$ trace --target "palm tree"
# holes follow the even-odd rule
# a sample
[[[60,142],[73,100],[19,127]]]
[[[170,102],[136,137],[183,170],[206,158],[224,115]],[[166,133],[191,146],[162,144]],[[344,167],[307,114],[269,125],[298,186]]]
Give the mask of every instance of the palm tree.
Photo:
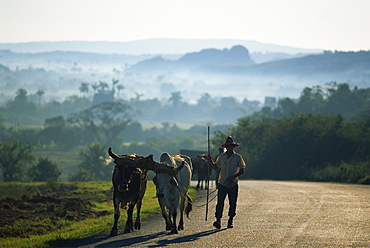
[[[94,94],[99,87],[100,86],[96,83],[95,83],[90,86],[93,88],[94,92]]]
[[[139,94],[138,92],[134,92],[136,96],[135,99],[136,102],[140,102],[140,98],[145,95],[143,94]]]
[[[88,151],[81,151],[79,155],[83,158],[83,162],[80,163],[80,168],[82,168],[91,173],[94,180],[108,180],[110,176],[112,171],[109,167],[110,160],[109,160],[105,147],[104,147],[98,143],[93,143],[88,147]]]
[[[89,90],[89,84],[88,83],[82,82],[79,88],[79,89],[81,93],[86,93],[87,94]]]
[[[171,96],[168,101],[171,102],[172,102],[173,106],[175,106],[175,107],[180,105],[182,99],[181,94],[181,92],[179,91],[175,92],[173,92],[172,91]]]
[[[19,102],[24,103],[28,101],[27,91],[25,89],[21,88],[17,90],[16,93],[15,102]]]
[[[110,88],[109,87],[107,83],[103,81],[99,81],[100,92],[104,92],[106,88]]]
[[[42,95],[46,94],[45,93],[45,91],[43,90],[39,90],[35,93],[38,95],[38,104],[40,107],[41,103],[41,99]]]
[[[118,84],[119,80],[113,79],[112,80],[112,90],[116,89],[115,88],[115,85]]]
[[[120,91],[124,89],[124,86],[120,84],[121,85],[117,85],[118,95],[119,96]]]

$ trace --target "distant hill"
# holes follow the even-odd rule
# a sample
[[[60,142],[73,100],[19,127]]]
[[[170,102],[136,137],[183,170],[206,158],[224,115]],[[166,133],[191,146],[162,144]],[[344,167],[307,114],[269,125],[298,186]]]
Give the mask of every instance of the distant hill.
[[[92,63],[96,62],[103,63],[114,64],[123,63],[135,63],[152,57],[152,55],[140,55],[118,54],[110,54],[90,53],[86,52],[66,51],[56,51],[48,52],[32,53],[26,52],[28,53],[15,52],[8,49],[6,50],[0,50],[0,64],[15,63],[23,63],[27,61],[31,62],[32,64],[39,63],[47,61],[50,63],[52,61],[57,61],[60,63],[78,63],[90,61]]]
[[[246,66],[254,64],[254,63],[250,56],[248,49],[240,45],[231,47],[231,49],[225,49],[221,50],[215,49],[204,49],[199,52],[195,52],[186,54],[176,62],[183,65],[187,65],[192,67],[208,65],[223,66]]]
[[[135,55],[144,54],[182,54],[201,51],[200,50],[211,48],[220,49],[229,49],[236,45],[241,45],[248,48],[251,53],[284,53],[288,54],[311,53],[319,53],[323,51],[322,49],[304,49],[286,46],[257,42],[258,41],[225,39],[147,39],[145,40],[141,40],[125,42],[113,42],[99,41],[93,42],[83,41],[37,42],[15,43],[0,43],[0,50],[10,50],[14,52],[29,53],[35,53],[59,51],[72,51],[92,53],[117,54],[131,54]]]
[[[158,58],[142,61],[130,68],[130,70],[139,71],[143,73],[147,70],[158,70],[165,69],[165,71],[182,69],[185,67],[189,70],[196,70],[198,74],[200,72],[218,74],[228,74],[233,73],[255,75],[263,76],[266,75],[273,76],[271,75],[287,76],[291,75],[298,76],[331,75],[347,77],[343,79],[370,79],[370,51],[350,52],[327,52],[295,58],[278,60],[259,64],[253,63],[251,58],[247,49],[241,46],[236,46],[229,50],[206,49],[196,53],[191,53],[187,54],[175,61],[169,61],[162,58]]]
[[[140,72],[160,70],[168,71],[189,70],[196,70],[200,68],[211,67],[220,67],[224,68],[233,67],[245,67],[254,64],[253,60],[252,60],[248,50],[242,46],[238,45],[228,49],[219,50],[217,49],[205,49],[198,52],[189,53],[184,55],[178,59],[173,61],[167,60],[161,57],[157,57],[142,61],[130,67],[127,71],[134,72]]]
[[[41,88],[46,92],[45,99],[62,99],[73,94],[82,94],[79,90],[81,82],[96,83],[101,81],[110,82],[116,78],[125,88],[120,96],[129,99],[141,95],[144,99],[157,97],[162,100],[170,96],[172,92],[179,91],[184,100],[194,102],[207,92],[213,96],[232,96],[242,101],[243,99],[263,101],[266,96],[297,98],[304,87],[319,85],[334,81],[341,83],[346,82],[352,87],[370,87],[370,51],[352,52],[324,52],[313,54],[290,54],[279,52],[252,52],[249,47],[237,44],[226,48],[217,48],[210,46],[203,49],[182,54],[143,54],[139,55],[118,53],[113,54],[67,51],[58,51],[38,53],[24,53],[7,50],[0,50],[0,103],[12,98],[17,89],[22,88],[33,94]],[[101,43],[106,45],[110,43]]]
[[[303,57],[269,62],[250,66],[245,70],[249,73],[260,74],[273,74],[277,75],[288,74],[298,75],[303,74],[313,76],[313,74],[338,74],[351,73],[370,77],[370,51],[348,52],[325,52],[321,54],[309,55]]]

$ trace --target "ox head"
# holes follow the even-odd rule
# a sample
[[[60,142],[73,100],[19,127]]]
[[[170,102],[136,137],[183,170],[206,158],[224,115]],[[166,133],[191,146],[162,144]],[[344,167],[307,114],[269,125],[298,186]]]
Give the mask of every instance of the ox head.
[[[120,192],[127,192],[131,190],[131,188],[135,188],[139,187],[139,183],[142,176],[141,174],[146,172],[146,168],[137,166],[138,165],[148,163],[150,164],[153,160],[152,155],[145,157],[139,156],[135,154],[123,155],[116,155],[109,147],[108,151],[109,155],[113,158],[116,165],[113,173],[112,180],[115,189],[116,189]]]
[[[120,192],[128,192],[139,187],[140,182],[142,173],[146,173],[142,169],[128,166],[116,165],[113,174],[112,181],[115,188]]]
[[[113,158],[114,162],[116,165],[120,165],[136,167],[149,170],[153,170],[153,162],[154,164],[153,155],[151,154],[146,157],[139,156],[135,154],[123,155],[118,155],[113,152],[110,146],[107,153]]]
[[[118,155],[113,152],[111,148],[109,148],[108,151],[109,155],[114,159],[114,164],[119,165],[130,166],[147,170],[151,170],[157,173],[163,173],[175,176],[182,167],[181,168],[177,168],[173,163],[169,163],[165,161],[159,163],[153,160],[153,156],[152,154],[146,157],[139,156],[135,154],[123,155]]]
[[[135,154],[125,155],[118,155],[113,152],[110,147],[108,150],[109,155],[114,159],[114,163],[118,166],[128,166],[148,170],[152,170],[157,173],[153,180],[156,185],[157,189],[157,196],[160,197],[166,194],[164,189],[171,186],[177,186],[177,181],[176,176],[180,170],[184,167],[185,163],[184,159],[179,156],[172,157],[167,153],[162,153],[159,164],[153,160],[153,155],[149,155],[148,157],[142,157]]]
[[[176,177],[177,173],[184,167],[185,163],[184,159],[180,160],[176,160],[167,153],[163,153],[160,159],[161,163],[165,164],[169,167],[173,168],[173,170],[160,170],[160,169],[156,171],[156,175],[153,179],[154,184],[156,185],[157,193],[157,197],[159,198],[163,198],[166,196],[173,195],[178,192],[177,185],[178,187],[178,181]],[[168,200],[168,197],[165,198]]]

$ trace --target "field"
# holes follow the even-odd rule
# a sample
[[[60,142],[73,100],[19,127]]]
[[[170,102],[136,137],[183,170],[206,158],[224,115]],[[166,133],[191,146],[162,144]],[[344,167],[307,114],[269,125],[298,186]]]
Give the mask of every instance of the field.
[[[32,153],[36,156],[48,157],[51,161],[55,162],[58,166],[58,168],[61,172],[62,173],[61,178],[60,176],[61,181],[65,182],[68,181],[68,176],[71,174],[75,173],[78,168],[78,164],[81,163],[81,158],[79,154],[81,150],[82,151],[87,148],[81,148],[70,151],[59,151],[55,149],[37,149]]]
[[[109,230],[113,224],[113,216],[112,191],[111,182],[92,182],[62,183],[50,181],[42,183],[0,183],[0,247],[52,247],[61,246],[73,240],[90,236],[102,231]],[[147,217],[155,212],[159,212],[159,208],[155,194],[155,187],[152,182],[148,182],[148,188],[143,201],[142,218]],[[123,226],[126,219],[126,213],[121,215],[119,226]]]

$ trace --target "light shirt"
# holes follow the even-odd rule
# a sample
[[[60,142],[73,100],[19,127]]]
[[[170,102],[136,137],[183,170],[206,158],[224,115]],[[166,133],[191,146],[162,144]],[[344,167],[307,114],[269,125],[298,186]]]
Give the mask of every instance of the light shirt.
[[[227,178],[234,175],[239,172],[240,169],[242,169],[246,168],[246,164],[241,155],[237,153],[234,151],[232,155],[231,155],[229,159],[228,156],[226,152],[219,155],[216,160],[215,162],[216,166],[220,168],[219,170],[221,170],[219,175],[218,182],[222,185],[227,187],[231,187],[235,186],[238,182],[238,177],[237,177],[230,183],[227,182]]]

